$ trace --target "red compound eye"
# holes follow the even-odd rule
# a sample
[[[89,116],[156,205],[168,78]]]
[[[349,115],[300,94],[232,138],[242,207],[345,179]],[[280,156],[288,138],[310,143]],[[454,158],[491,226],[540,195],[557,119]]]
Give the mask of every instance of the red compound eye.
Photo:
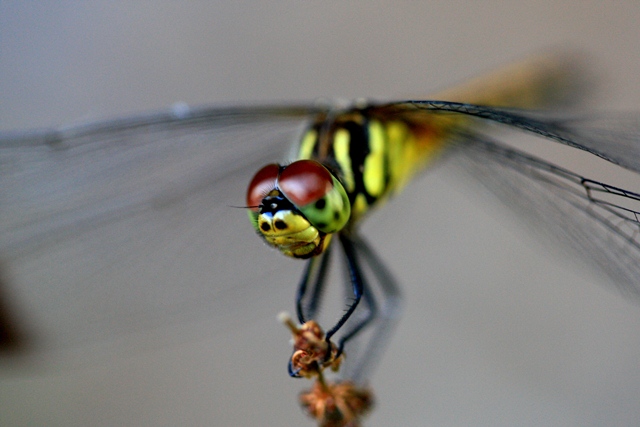
[[[328,170],[319,163],[311,160],[299,160],[289,165],[282,171],[278,180],[278,186],[288,199],[296,206],[301,207],[314,202],[326,195],[333,187],[333,182],[332,177]]]
[[[266,194],[275,188],[279,170],[279,166],[276,164],[270,164],[265,166],[257,172],[251,181],[248,187],[246,196],[247,206],[256,211]]]

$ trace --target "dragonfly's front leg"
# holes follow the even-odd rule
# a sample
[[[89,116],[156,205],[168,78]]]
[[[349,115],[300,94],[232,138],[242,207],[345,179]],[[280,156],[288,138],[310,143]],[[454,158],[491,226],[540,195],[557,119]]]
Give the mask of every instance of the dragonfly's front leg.
[[[296,309],[299,322],[303,324],[314,317],[321,300],[322,293],[326,280],[331,250],[329,246],[324,254],[318,257],[311,258],[308,262],[299,285],[296,300]],[[366,284],[360,268],[357,256],[357,249],[350,237],[340,233],[339,238],[347,260],[347,267],[353,294],[353,298],[345,312],[338,321],[326,334],[326,340],[329,341],[333,335],[341,329],[356,309],[365,292]],[[339,341],[339,353],[342,352],[345,342],[358,333],[375,316],[376,306],[373,295],[367,293],[364,298],[366,303],[366,313]],[[305,307],[304,301],[311,281],[314,282]]]
[[[330,264],[331,252],[331,245],[328,246],[323,254],[309,259],[299,284],[296,299],[296,313],[299,321],[302,325],[309,320],[314,319],[320,305],[326,280],[326,275]],[[313,283],[311,293],[307,294],[309,282],[313,279]],[[309,300],[305,305],[305,299]]]
[[[309,259],[305,268],[298,286],[296,297],[296,314],[300,324],[309,326],[309,321],[314,319],[320,305],[322,298],[331,257],[331,245],[329,245],[323,254]],[[301,377],[299,368],[294,367],[293,356],[288,363],[288,372],[291,377]],[[332,357],[330,349],[323,358],[325,362]],[[331,349],[334,346],[327,340],[327,348]],[[294,356],[297,351],[294,345]]]
[[[326,282],[331,250],[329,246],[324,254],[318,257],[311,258],[308,262],[299,285],[296,300],[296,309],[299,322],[303,325],[314,317],[322,299],[322,293]],[[356,248],[350,238],[342,233],[339,237],[347,260],[347,266],[353,294],[353,298],[349,304],[345,312],[334,326],[326,333],[325,338],[328,348],[333,346],[330,340],[333,335],[341,329],[354,312],[363,296],[365,287],[366,287],[356,254]],[[333,354],[329,350],[326,354],[327,362],[329,358],[340,356],[347,341],[354,336],[375,317],[376,306],[373,294],[366,294],[364,299],[366,304],[366,311],[356,324],[344,335],[340,339],[337,354]],[[299,376],[298,371],[294,369],[290,360],[288,367],[289,374],[295,377]],[[309,300],[305,306],[305,299]]]
[[[368,360],[356,364],[358,375],[370,364],[369,360],[379,353],[389,335],[389,332],[398,313],[401,299],[399,289],[391,275],[382,262],[363,240],[354,234],[347,235],[343,234],[339,237],[347,262],[348,279],[353,297],[345,312],[335,325],[326,333],[325,338],[328,348],[334,347],[330,340],[350,319],[362,299],[363,303],[357,317],[349,326],[349,330],[340,337],[337,347],[337,353],[327,352],[325,358],[339,357],[347,341],[355,337],[373,321],[379,318],[380,321],[371,339],[367,350],[363,352]],[[329,248],[322,256],[309,260],[299,285],[296,301],[298,321],[303,325],[314,317],[319,307],[327,277],[331,252]],[[368,267],[381,291],[383,305],[379,311],[375,296],[362,271],[361,262]],[[297,378],[298,373],[289,362],[289,374]],[[308,304],[304,304],[306,298]]]

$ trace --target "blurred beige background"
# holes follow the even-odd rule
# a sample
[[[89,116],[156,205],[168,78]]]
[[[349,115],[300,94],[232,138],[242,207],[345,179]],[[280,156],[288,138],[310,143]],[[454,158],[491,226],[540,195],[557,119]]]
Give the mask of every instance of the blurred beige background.
[[[109,2],[0,3],[0,130],[49,126],[167,107],[178,100],[193,104],[275,100],[311,100],[321,97],[397,98],[426,94],[533,52],[555,46],[576,48],[592,56],[603,81],[597,104],[602,109],[637,109],[640,104],[640,6],[636,0],[612,2],[566,0],[553,2],[447,1],[413,2]],[[599,284],[606,280],[519,229],[520,223],[444,167],[423,178],[365,226],[365,232],[402,283],[407,303],[401,324],[372,380],[379,404],[365,425],[468,426],[632,426],[640,423],[640,309]],[[71,361],[50,360],[47,353],[26,359],[5,358],[0,367],[0,426],[98,426],[287,426],[312,425],[296,406],[296,393],[307,384],[286,377],[287,337],[274,315],[283,308],[291,309],[298,269],[283,261],[284,274],[274,280],[278,288],[259,313],[242,313],[223,328],[203,322],[149,334],[142,345],[122,345],[103,357],[89,345]],[[251,260],[238,259],[239,279]]]

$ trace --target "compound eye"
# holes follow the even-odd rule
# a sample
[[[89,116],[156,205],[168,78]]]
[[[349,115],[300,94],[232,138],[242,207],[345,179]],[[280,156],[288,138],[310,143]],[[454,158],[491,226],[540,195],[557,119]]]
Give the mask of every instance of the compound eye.
[[[278,179],[278,187],[282,191],[289,201],[299,208],[315,202],[324,196],[333,189],[333,179],[331,174],[326,168],[316,161],[310,160],[300,160],[290,164],[282,170]]]
[[[248,207],[253,211],[257,211],[260,204],[265,196],[276,187],[276,182],[280,168],[278,164],[270,164],[265,166],[256,173],[248,186],[246,199]]]

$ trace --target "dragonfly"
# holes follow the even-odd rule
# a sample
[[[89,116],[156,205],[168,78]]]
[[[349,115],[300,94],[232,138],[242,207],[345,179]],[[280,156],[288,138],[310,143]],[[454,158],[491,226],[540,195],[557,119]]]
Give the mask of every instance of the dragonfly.
[[[0,257],[3,288],[17,291],[23,311],[37,313],[37,318],[12,320],[12,310],[6,310],[5,327],[3,333],[5,346],[18,345],[25,340],[41,351],[55,351],[195,319],[205,315],[229,316],[237,308],[226,303],[229,295],[242,294],[242,304],[257,308],[266,286],[258,279],[281,264],[270,261],[257,268],[254,283],[237,283],[242,264],[262,257],[263,250],[255,235],[289,257],[307,260],[295,297],[297,319],[301,323],[317,318],[336,254],[344,261],[343,280],[348,296],[342,314],[326,327],[326,341],[336,340],[337,355],[356,349],[365,330],[374,330],[369,341],[344,376],[356,382],[365,383],[401,309],[400,289],[382,260],[359,233],[359,224],[429,166],[455,159],[512,208],[543,224],[608,273],[625,294],[637,299],[640,252],[640,194],[579,174],[501,142],[495,134],[507,128],[582,150],[621,168],[640,173],[640,123],[636,117],[597,115],[565,115],[549,109],[571,100],[581,89],[580,67],[561,56],[532,59],[424,99],[392,102],[356,101],[348,105],[318,102],[298,104],[195,108],[179,105],[169,111],[48,130],[8,133],[0,136]],[[287,163],[264,163],[276,160],[292,144]],[[238,213],[238,206],[248,211],[250,221]],[[289,363],[289,375],[300,373]]]

